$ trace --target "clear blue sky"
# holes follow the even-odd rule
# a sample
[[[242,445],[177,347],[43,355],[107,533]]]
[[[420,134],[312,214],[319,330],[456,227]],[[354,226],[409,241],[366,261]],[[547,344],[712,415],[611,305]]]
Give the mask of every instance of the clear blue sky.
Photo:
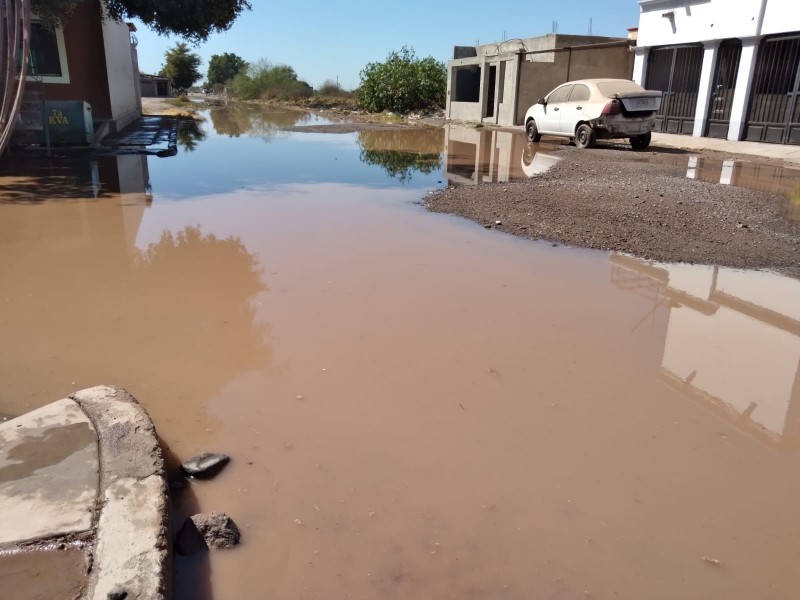
[[[444,62],[452,56],[452,46],[501,41],[504,31],[507,39],[551,33],[553,20],[558,23],[558,32],[565,34],[587,34],[591,17],[593,34],[624,37],[628,27],[638,26],[638,0],[509,0],[505,1],[467,0],[443,2],[439,0],[408,0],[392,3],[375,0],[370,2],[349,0],[306,0],[275,2],[264,0],[251,0],[252,11],[244,13],[228,32],[214,35],[193,50],[204,59],[201,71],[205,74],[210,55],[233,52],[251,63],[265,57],[271,62],[291,65],[302,79],[314,86],[338,76],[341,84],[348,89],[358,86],[360,70],[369,62],[383,60],[389,52],[405,45],[413,47],[420,58],[430,55]],[[165,51],[179,39],[158,36],[137,21],[139,63],[141,72],[154,73],[161,69]]]

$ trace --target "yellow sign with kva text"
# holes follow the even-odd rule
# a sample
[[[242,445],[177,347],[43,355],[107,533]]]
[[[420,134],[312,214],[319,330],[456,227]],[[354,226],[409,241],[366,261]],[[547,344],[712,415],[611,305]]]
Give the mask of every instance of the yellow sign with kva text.
[[[49,125],[69,125],[69,121],[62,111],[58,110],[53,110],[49,118]]]

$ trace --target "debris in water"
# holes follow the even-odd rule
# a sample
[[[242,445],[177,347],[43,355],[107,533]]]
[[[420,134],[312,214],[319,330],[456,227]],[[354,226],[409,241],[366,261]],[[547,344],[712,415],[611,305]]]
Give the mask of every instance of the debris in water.
[[[460,408],[463,410],[465,410],[465,408],[462,403],[459,403]]]
[[[488,373],[495,376],[499,376],[499,372],[491,368],[487,368]]]
[[[182,463],[181,468],[186,474],[197,477],[211,477],[217,473],[230,461],[230,457],[224,454],[220,454],[205,452]]]
[[[301,395],[296,395],[296,399],[298,400],[302,400],[305,398]]]
[[[722,562],[718,559],[706,556],[702,556],[702,560],[711,564],[715,566],[720,567],[722,566]]]
[[[303,524],[303,523],[299,518],[295,518],[297,519],[294,519],[294,523],[299,526],[302,526]]]

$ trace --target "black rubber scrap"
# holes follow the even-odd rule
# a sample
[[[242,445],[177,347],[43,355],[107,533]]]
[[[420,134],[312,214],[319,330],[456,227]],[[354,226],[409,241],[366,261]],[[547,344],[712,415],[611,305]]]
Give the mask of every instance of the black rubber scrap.
[[[201,478],[209,478],[215,475],[230,461],[230,457],[224,454],[206,452],[189,459],[182,463],[181,468],[184,473],[191,476]]]

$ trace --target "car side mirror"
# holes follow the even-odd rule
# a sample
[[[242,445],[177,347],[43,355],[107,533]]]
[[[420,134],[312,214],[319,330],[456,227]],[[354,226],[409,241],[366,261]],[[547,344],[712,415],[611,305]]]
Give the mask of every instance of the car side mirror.
[[[537,102],[537,104],[545,106],[547,103],[546,99],[544,98],[540,98]]]

